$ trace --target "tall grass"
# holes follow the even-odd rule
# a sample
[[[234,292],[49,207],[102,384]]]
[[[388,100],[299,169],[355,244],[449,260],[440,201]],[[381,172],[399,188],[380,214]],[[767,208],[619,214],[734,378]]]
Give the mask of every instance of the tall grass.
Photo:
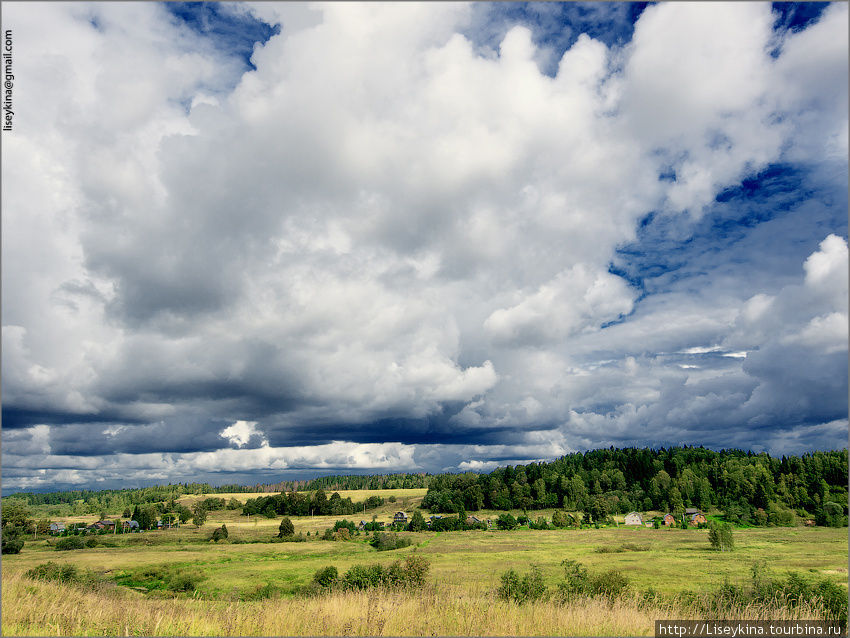
[[[417,592],[398,590],[343,591],[312,598],[275,598],[259,601],[226,601],[182,599],[152,599],[120,587],[89,589],[26,578],[20,572],[2,575],[2,632],[6,635],[182,635],[186,636],[313,635],[614,635],[653,635],[655,619],[700,618],[697,607],[668,602],[658,602],[634,596],[611,601],[599,598],[577,598],[564,604],[548,601],[520,605],[498,599],[494,593],[457,593],[456,588],[436,586]],[[823,609],[806,604],[793,609],[769,604],[736,606],[725,609],[726,618],[787,620],[824,618]]]

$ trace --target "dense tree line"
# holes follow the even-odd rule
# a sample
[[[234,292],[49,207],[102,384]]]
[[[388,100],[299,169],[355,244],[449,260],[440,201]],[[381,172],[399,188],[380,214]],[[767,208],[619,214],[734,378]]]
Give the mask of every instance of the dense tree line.
[[[680,513],[687,507],[722,510],[733,523],[790,525],[798,517],[810,518],[823,525],[846,525],[848,461],[847,450],[809,453],[799,456],[776,457],[737,450],[714,451],[700,447],[663,449],[604,449],[568,455],[551,462],[499,468],[488,474],[437,475],[431,478],[429,490],[421,506],[435,512],[556,508],[590,511],[593,519],[601,519],[610,514],[654,510]]]
[[[115,490],[75,490],[44,493],[17,493],[7,497],[25,500],[30,506],[51,505],[70,505],[75,506],[74,514],[83,514],[98,513],[102,511],[118,511],[139,504],[173,501],[183,495],[188,494],[242,493],[253,491],[251,487],[235,485],[213,486],[207,483],[180,483],[163,485]]]
[[[311,494],[292,492],[272,495],[247,500],[242,509],[242,515],[262,515],[272,518],[280,515],[295,516],[322,515],[350,515],[384,505],[384,499],[377,496],[371,496],[364,501],[354,503],[350,497],[343,498],[335,491],[329,498],[323,489],[319,489]]]

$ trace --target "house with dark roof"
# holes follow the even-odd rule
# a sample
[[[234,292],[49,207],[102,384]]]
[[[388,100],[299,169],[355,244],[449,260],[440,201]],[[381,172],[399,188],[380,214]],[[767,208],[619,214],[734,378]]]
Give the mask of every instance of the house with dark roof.
[[[49,532],[52,534],[58,534],[66,532],[66,527],[65,523],[61,522],[56,522],[54,523],[50,523],[49,528]]]
[[[394,523],[401,523],[406,524],[408,521],[408,515],[404,512],[400,511],[395,513],[393,520]]]

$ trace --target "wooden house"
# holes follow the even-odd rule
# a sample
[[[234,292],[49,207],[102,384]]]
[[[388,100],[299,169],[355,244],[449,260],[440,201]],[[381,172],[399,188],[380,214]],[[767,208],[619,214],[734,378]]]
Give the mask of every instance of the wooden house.
[[[643,519],[641,514],[637,512],[629,512],[625,517],[625,525],[634,525],[639,526],[643,524]]]
[[[667,513],[663,516],[662,523],[665,526],[670,526],[674,525],[675,521],[675,517],[671,513]]]
[[[49,532],[52,534],[60,534],[66,531],[66,527],[65,523],[61,522],[54,523],[50,523],[49,528]]]
[[[133,519],[128,521],[122,521],[122,531],[126,532],[135,531],[139,531],[139,523]]]
[[[395,513],[393,520],[394,523],[399,523],[406,524],[408,521],[408,515],[404,512],[400,511]]]

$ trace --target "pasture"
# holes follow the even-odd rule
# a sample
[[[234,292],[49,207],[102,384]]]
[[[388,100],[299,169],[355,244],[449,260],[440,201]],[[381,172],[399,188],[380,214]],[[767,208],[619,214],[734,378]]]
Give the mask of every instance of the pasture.
[[[110,546],[55,552],[55,539],[29,540],[20,554],[3,556],[3,634],[34,635],[275,635],[557,635],[651,635],[653,618],[688,618],[689,611],[672,606],[647,608],[638,597],[650,588],[663,595],[689,591],[708,594],[723,584],[747,581],[753,562],[762,561],[779,577],[791,570],[812,578],[827,578],[846,587],[848,554],[847,528],[752,528],[735,530],[735,552],[716,552],[710,548],[707,530],[630,527],[586,529],[399,533],[414,541],[410,547],[379,553],[366,542],[370,537],[361,532],[349,541],[322,541],[317,535],[342,516],[291,517],[297,533],[311,533],[307,542],[271,542],[281,518],[242,517],[238,510],[210,511],[206,524],[199,529],[189,522],[179,529],[96,537]],[[520,606],[495,598],[501,574],[510,567],[523,574],[532,563],[539,566],[547,585],[553,586],[563,578],[562,560],[577,560],[594,573],[616,568],[628,578],[635,598],[608,604],[588,599],[565,606],[546,601]],[[420,592],[341,592],[308,600],[297,593],[318,569],[332,564],[342,573],[354,564],[379,563],[386,565],[413,552],[429,559],[428,589]],[[24,571],[48,561],[73,565],[100,574],[108,585],[92,592],[24,578]],[[129,583],[144,569],[189,570],[201,577],[193,594],[144,593],[115,583]],[[420,500],[425,490],[394,490],[397,501],[348,519],[390,521],[393,512]],[[214,528],[226,523],[230,538],[217,544],[208,540]],[[737,609],[740,618],[763,612]],[[482,518],[495,518],[496,512],[475,513]],[[372,490],[351,499],[363,500]],[[93,518],[69,517],[68,522]],[[232,495],[241,500],[252,495]]]

